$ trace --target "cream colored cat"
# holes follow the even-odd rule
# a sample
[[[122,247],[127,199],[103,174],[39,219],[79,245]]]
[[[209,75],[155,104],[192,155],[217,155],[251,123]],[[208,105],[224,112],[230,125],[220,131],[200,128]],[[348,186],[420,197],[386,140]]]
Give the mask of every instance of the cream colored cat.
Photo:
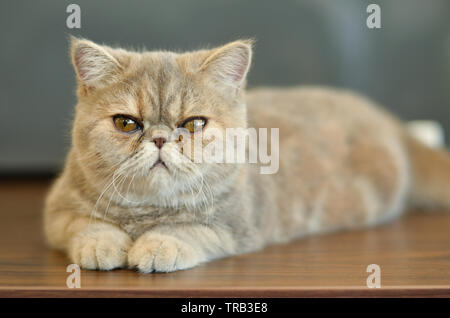
[[[72,146],[63,172],[50,191],[45,207],[45,231],[48,241],[53,247],[66,251],[72,261],[85,268],[106,270],[125,267],[136,268],[142,272],[162,271],[167,272],[193,267],[199,263],[226,256],[258,250],[268,244],[288,241],[306,235],[375,225],[398,217],[409,202],[417,206],[435,205],[450,209],[450,156],[444,151],[429,148],[410,137],[401,123],[368,100],[347,91],[315,87],[293,88],[260,88],[244,93],[245,80],[251,61],[251,41],[237,41],[218,48],[184,53],[160,52],[133,52],[98,45],[84,39],[73,39],[71,53],[78,83],[78,100],[72,134]],[[171,130],[182,127],[194,133],[206,128],[248,127],[279,128],[279,171],[274,174],[261,174],[256,164],[194,163],[191,152],[184,150],[189,139],[171,138]]]

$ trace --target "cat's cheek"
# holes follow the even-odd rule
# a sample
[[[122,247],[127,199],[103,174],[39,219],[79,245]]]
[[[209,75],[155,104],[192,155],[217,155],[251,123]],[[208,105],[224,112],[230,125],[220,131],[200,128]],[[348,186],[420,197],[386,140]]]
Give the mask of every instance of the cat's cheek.
[[[148,232],[141,236],[134,244],[128,254],[128,263],[131,268],[135,268],[144,273],[157,272],[171,272],[190,268],[195,266],[204,261],[198,251],[188,244],[172,236]]]

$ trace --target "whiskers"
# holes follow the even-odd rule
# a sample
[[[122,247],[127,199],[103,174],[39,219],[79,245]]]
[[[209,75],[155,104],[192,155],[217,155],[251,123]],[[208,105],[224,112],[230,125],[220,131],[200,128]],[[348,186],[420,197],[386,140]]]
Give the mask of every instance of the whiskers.
[[[192,190],[195,191],[195,186],[197,183],[197,190],[195,195],[193,199],[193,204],[197,206],[200,204],[200,209],[205,210],[214,205],[214,193],[212,190],[210,185],[205,178],[203,174],[198,167],[194,165],[192,170],[192,182],[190,182]],[[200,182],[196,181],[200,179]]]
[[[109,194],[109,199],[104,211],[102,220],[105,220],[112,201],[119,198],[128,203],[133,204],[138,204],[141,202],[133,201],[128,199],[128,194],[133,183],[136,173],[135,168],[139,166],[139,160],[141,156],[135,154],[128,157],[111,167],[111,177],[107,181],[100,194],[91,212],[89,224],[91,224],[94,215],[97,219],[97,214],[99,206],[104,199],[106,199],[108,190],[113,192]],[[119,189],[124,186],[124,184],[127,179],[129,180],[127,187],[127,193],[124,197]],[[130,180],[130,175],[132,175]]]
[[[167,163],[170,167],[170,171],[173,183],[176,184],[179,192],[175,194],[175,187],[173,187],[165,203],[169,206],[177,206],[181,204],[186,205],[189,209],[194,211],[198,210],[203,211],[207,211],[214,203],[214,193],[210,185],[204,176],[200,164],[194,162],[189,158],[180,153],[176,148],[167,152],[166,155],[169,159]]]
[[[188,158],[178,153],[167,153],[163,161],[167,164],[167,168],[156,167],[149,170],[154,158],[154,153],[142,151],[133,154],[110,168],[109,175],[91,212],[89,224],[93,219],[106,221],[113,206],[119,205],[129,212],[123,213],[121,217],[130,217],[134,219],[141,213],[146,213],[143,207],[147,205],[157,209],[166,208],[177,210],[186,209],[194,213],[209,214],[214,204],[214,192],[210,182],[204,174],[205,167],[193,162]]]

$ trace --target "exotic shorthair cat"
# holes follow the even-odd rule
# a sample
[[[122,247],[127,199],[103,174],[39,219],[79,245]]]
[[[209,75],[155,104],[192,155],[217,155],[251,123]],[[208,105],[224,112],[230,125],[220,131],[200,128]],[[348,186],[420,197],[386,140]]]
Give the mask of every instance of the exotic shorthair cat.
[[[45,207],[45,233],[50,246],[66,251],[72,261],[87,269],[137,268],[141,272],[167,272],[185,269],[213,259],[258,250],[268,244],[286,242],[305,235],[372,226],[394,219],[408,206],[420,207],[435,206],[450,208],[450,155],[443,150],[434,150],[410,136],[404,124],[367,99],[346,91],[315,87],[291,88],[259,88],[245,92],[245,79],[251,63],[252,41],[241,40],[213,49],[179,53],[161,51],[138,52],[98,45],[88,40],[72,38],[71,55],[78,83],[76,112],[72,132],[72,144],[64,170],[51,189]],[[187,144],[193,142],[190,138],[173,137],[172,130],[182,127],[194,136],[210,129],[247,128],[279,128],[279,168],[275,174],[261,174],[258,164],[247,163],[195,162]],[[203,138],[200,145],[205,148],[212,139]]]

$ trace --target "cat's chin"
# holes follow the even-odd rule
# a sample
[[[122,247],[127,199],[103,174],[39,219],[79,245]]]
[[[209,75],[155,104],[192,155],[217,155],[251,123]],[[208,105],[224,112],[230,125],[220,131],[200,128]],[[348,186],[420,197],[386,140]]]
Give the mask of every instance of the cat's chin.
[[[153,185],[158,185],[158,187],[164,186],[168,186],[168,182],[170,182],[170,174],[168,169],[166,165],[161,163],[157,163],[148,171],[147,180]]]

